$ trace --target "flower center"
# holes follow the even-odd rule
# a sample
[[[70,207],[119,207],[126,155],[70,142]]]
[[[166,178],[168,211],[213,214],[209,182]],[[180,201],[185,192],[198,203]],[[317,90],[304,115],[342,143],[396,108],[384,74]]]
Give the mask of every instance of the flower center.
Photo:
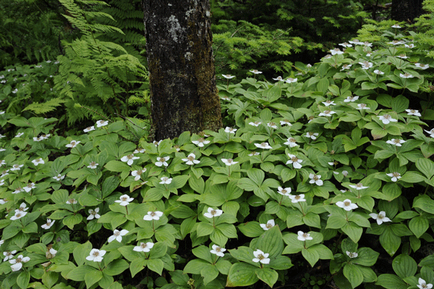
[[[309,236],[309,234],[307,233],[303,233],[303,238],[308,238]]]
[[[395,177],[399,177],[400,175],[400,173],[396,172],[394,172],[393,175]]]
[[[221,247],[216,247],[215,250],[217,252],[221,252]]]
[[[318,176],[316,175],[314,175],[313,180],[317,181],[318,180],[319,180]]]
[[[97,257],[98,255],[99,257],[99,252],[97,251],[96,250],[93,254],[93,256]]]
[[[137,170],[137,174],[140,175],[143,173],[143,170]]]
[[[92,161],[90,164],[91,166],[95,166],[96,163]]]
[[[128,159],[132,159],[134,156],[135,155],[131,154],[127,156]]]
[[[114,236],[119,236],[120,234],[119,230],[118,232],[117,230],[115,233],[114,231]]]
[[[71,141],[71,145],[74,146],[75,146],[76,142],[75,141]]]
[[[281,192],[284,194],[288,193],[287,192],[286,188],[285,190],[284,188]]]
[[[211,212],[211,216],[212,214],[214,216],[217,212],[215,211],[217,210],[211,210],[210,214]]]
[[[291,138],[290,137],[289,142],[295,143],[297,141],[293,138]]]
[[[395,139],[394,142],[394,143],[399,144],[400,142],[400,140],[399,139]]]
[[[344,201],[344,206],[350,206],[351,202],[346,201],[345,203]]]
[[[273,225],[269,223],[267,223],[266,226],[268,229],[273,227]]]
[[[195,157],[191,156],[189,156],[186,158],[190,161],[194,161],[195,159]]]
[[[301,198],[299,195],[296,195],[294,198],[297,200]]]
[[[141,243],[140,247],[141,246],[144,250],[147,246],[147,244],[146,243]]]
[[[155,212],[151,212],[150,214],[152,217],[156,215],[156,213]]]
[[[126,197],[121,197],[122,202],[123,201],[127,201],[129,199]]]
[[[260,260],[262,260],[266,258],[261,254],[259,254],[257,258]]]
[[[294,156],[295,157],[293,157],[290,159],[294,162],[298,162],[298,158]]]

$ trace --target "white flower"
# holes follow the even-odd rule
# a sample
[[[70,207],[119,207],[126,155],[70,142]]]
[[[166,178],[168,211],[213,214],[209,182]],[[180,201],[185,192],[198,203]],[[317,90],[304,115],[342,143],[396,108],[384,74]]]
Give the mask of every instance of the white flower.
[[[18,187],[19,188],[16,188],[14,192],[11,193],[13,194],[17,194],[23,191],[24,190],[20,187]]]
[[[16,214],[18,212],[24,212],[28,210],[29,209],[26,204],[26,203],[23,202],[23,204],[22,202],[18,209],[15,210]]]
[[[347,254],[349,258],[357,258],[358,257],[358,253],[356,252],[352,252],[346,251],[346,255]]]
[[[328,100],[324,102],[321,102],[326,106],[328,106],[326,107],[333,105],[337,105],[333,102],[335,101]]]
[[[131,174],[131,175],[135,177],[134,180],[137,181],[141,178],[141,173],[142,175],[145,171],[146,173],[146,168],[142,168],[144,169],[136,170],[132,171]]]
[[[316,140],[319,134],[320,133],[317,133],[307,132],[305,136],[306,137],[313,139],[311,140]]]
[[[287,196],[289,197],[292,190],[290,187],[285,188],[279,187],[278,188],[278,193],[282,195]]]
[[[319,186],[322,186],[323,185],[323,181],[321,179],[321,175],[311,174],[313,173],[309,174],[310,181],[308,182],[311,184],[315,184]]]
[[[115,240],[119,242],[122,242],[122,236],[126,235],[129,231],[125,230],[124,229],[120,231],[116,229],[113,231],[113,235],[108,238],[108,243],[109,243]]]
[[[167,161],[170,159],[170,156],[165,156],[167,157],[157,157],[157,162],[154,164],[159,167],[160,167],[164,165],[166,168],[168,165]]]
[[[287,80],[286,78],[286,83],[293,83],[297,82],[297,78],[288,78]]]
[[[195,144],[199,147],[205,147],[203,146],[210,143],[210,141],[206,140],[203,138],[199,138],[198,140],[194,141],[191,142],[194,144]]]
[[[36,166],[40,165],[38,164],[43,164],[45,163],[43,159],[41,158],[36,159],[32,160],[32,163]]]
[[[253,156],[260,155],[260,153],[259,152],[255,152],[255,151],[251,153],[250,152],[249,156]],[[434,129],[433,128],[433,130],[434,130]],[[434,134],[434,133],[433,132],[433,134]]]
[[[397,119],[393,119],[389,114],[384,114],[386,115],[379,116],[379,118],[383,123],[384,124],[389,124],[391,122],[398,122],[398,120]]]
[[[368,188],[367,186],[363,186],[363,185],[362,183],[358,183],[355,185],[349,185],[350,187],[356,189],[356,190],[360,190]]]
[[[163,217],[163,212],[159,211],[148,211],[147,215],[144,216],[143,220],[148,221],[155,220],[159,220],[162,215]]]
[[[390,27],[394,28],[398,28],[398,29],[402,27],[397,24],[395,24]]]
[[[135,199],[134,198],[127,196],[129,195],[123,194],[125,195],[120,196],[120,200],[116,200],[115,202],[120,204],[122,206],[126,206],[131,202]]]
[[[362,43],[364,46],[371,47],[372,45],[372,43],[366,41]]]
[[[4,184],[4,180],[2,180],[4,179],[0,180],[0,186],[3,186]]]
[[[328,117],[336,113],[336,112],[328,110],[324,110],[326,111],[320,113],[319,116],[326,116]]]
[[[90,163],[88,167],[87,165],[87,168],[94,169],[96,169],[99,164],[93,161],[91,162]]]
[[[402,41],[396,40],[392,40],[394,41],[388,43],[388,44],[397,45],[401,45],[405,43]]]
[[[256,74],[262,74],[262,72],[255,69],[256,70],[250,70],[251,73]]]
[[[23,255],[19,255],[16,259],[13,259],[9,260],[9,263],[14,265],[11,266],[12,271],[18,271],[22,268],[23,264],[21,263],[25,263],[31,260],[30,259],[29,257],[23,257]]]
[[[276,124],[274,122],[270,122],[266,124],[268,125],[266,126],[273,128],[273,129],[277,129],[278,128]]]
[[[265,253],[258,249],[257,250],[253,252],[255,258],[252,259],[253,262],[257,263],[259,262],[263,264],[269,264],[270,262],[270,258],[268,258],[269,254],[270,253]]]
[[[407,112],[409,116],[414,115],[414,116],[418,116],[420,117],[421,115],[418,110],[408,109],[406,109],[406,113]]]
[[[207,209],[207,213],[204,213],[204,216],[208,218],[218,217],[218,216],[222,215],[223,211],[218,209],[214,209],[210,207]]]
[[[58,174],[58,175],[53,177],[53,179],[57,180],[55,181],[60,181],[64,179],[65,177],[65,175]]]
[[[212,244],[212,250],[210,250],[211,253],[216,255],[220,257],[224,257],[224,253],[222,253],[226,251],[226,249],[214,244],[213,246]]]
[[[72,198],[73,199],[68,199],[66,202],[66,204],[71,204],[72,205],[77,204],[77,200]]]
[[[397,180],[401,178],[401,174],[397,172],[395,172],[391,173],[385,174],[390,177],[391,177],[391,181],[396,182],[397,182]]]
[[[6,164],[5,160],[1,160],[0,163],[0,167],[4,165],[6,165]]]
[[[336,48],[331,50],[330,49],[330,53],[333,55],[337,55],[345,53],[338,48]]]
[[[28,184],[24,187],[23,188],[24,191],[29,192],[33,189],[37,187],[36,186],[35,183],[30,183]]]
[[[349,96],[343,101],[346,102],[353,102],[357,100],[358,100],[359,96],[355,96],[357,95],[353,96]]]
[[[98,219],[100,218],[99,212],[99,208],[98,207],[94,209],[90,209],[88,210],[89,216],[88,215],[87,220]]]
[[[230,75],[226,75],[222,74],[223,77],[227,79],[231,79],[235,77],[236,76]]]
[[[96,122],[96,124],[98,128],[101,127],[108,125],[108,121],[107,121],[100,120]]]
[[[46,253],[46,257],[47,259],[51,259],[55,257],[57,253],[57,250],[56,250],[52,248],[50,248]]]
[[[306,201],[305,196],[304,194],[300,194],[298,195],[290,195],[288,196],[291,200],[292,203],[304,202]]]
[[[249,126],[250,125],[257,127],[263,122],[257,121],[253,122],[249,122]]]
[[[101,262],[103,260],[103,256],[107,253],[106,252],[105,250],[92,249],[90,252],[89,256],[86,257],[86,260],[96,262]]]
[[[281,120],[280,123],[281,126],[285,125],[292,126],[292,124],[288,121],[290,120],[285,119],[283,120]]]
[[[272,149],[272,148],[269,144],[268,142],[264,142],[262,143],[254,143],[254,144],[257,148],[268,149]]]
[[[303,160],[299,159],[294,155],[290,154],[288,154],[288,155],[290,159],[285,163],[288,164],[292,164],[294,168],[299,169],[303,166],[301,164]]]
[[[122,160],[120,161],[125,162],[130,166],[133,164],[134,160],[139,159],[139,157],[135,157],[134,154],[130,154],[126,156],[124,156],[120,159]]]
[[[343,201],[336,202],[336,205],[341,208],[342,208],[347,211],[350,211],[359,207],[355,204],[350,201],[352,200],[346,199]]]
[[[158,184],[170,184],[172,182],[172,178],[165,177],[161,177],[161,182]]]
[[[154,140],[153,143],[156,147],[157,146],[162,142],[162,140],[158,141]]]
[[[18,89],[17,88],[13,90],[12,93],[16,94],[18,91]]]
[[[344,64],[341,69],[341,71],[347,70],[351,68],[352,64]]]
[[[415,63],[415,65],[416,67],[421,69],[424,70],[428,68],[429,68],[429,64],[427,64]]]
[[[133,251],[140,252],[148,252],[153,248],[154,244],[155,243],[149,242],[146,243],[142,242],[141,241],[140,245],[134,247],[133,250]]]
[[[269,219],[271,220],[268,220],[266,224],[260,224],[261,228],[264,230],[268,230],[275,226],[275,223],[273,219]]]
[[[351,41],[348,42],[356,45],[360,45],[363,43],[357,39],[355,39]]]
[[[386,143],[400,147],[402,146],[401,144],[406,142],[405,140],[399,139],[392,139],[387,141],[386,142]]]
[[[370,62],[366,61],[362,62],[359,62],[360,65],[362,65],[362,69],[366,69],[365,70],[370,68],[374,65]]]
[[[13,258],[17,251],[15,250],[11,251],[4,251],[3,254],[5,257],[3,260],[5,263],[8,260]]]
[[[136,149],[133,153],[133,154],[140,153],[145,153],[145,149],[138,149],[140,148]]]
[[[280,76],[276,77],[278,78],[272,78],[273,80],[278,81],[284,81],[284,79]]]
[[[398,57],[402,59],[407,59],[408,58],[405,54],[401,54],[396,57]]]
[[[369,216],[376,220],[378,225],[380,225],[384,222],[391,222],[391,221],[386,215],[385,211],[381,211],[377,214],[373,213],[369,214]]]
[[[2,152],[6,150],[7,149],[1,148],[0,147],[0,152]],[[4,137],[4,136],[0,134],[0,138]]]
[[[291,147],[295,147],[299,145],[297,144],[295,139],[291,137],[292,138],[288,138],[287,140],[288,141],[283,144],[288,145]]]
[[[414,48],[417,47],[413,44],[407,44],[403,45],[407,48],[411,48],[409,49]]]
[[[347,177],[349,173],[349,172],[345,170],[343,172],[342,170],[342,174],[345,176],[343,177]]]
[[[195,159],[196,157],[194,153],[190,153],[187,157],[188,158],[184,158],[181,160],[185,161],[187,165],[192,165],[201,163],[200,162],[200,161]]]
[[[86,133],[92,131],[96,130],[95,129],[95,127],[93,126],[92,126],[85,128],[83,131]]]
[[[357,105],[357,109],[361,110],[365,110],[363,109],[367,110],[371,108],[367,107],[367,105],[363,103],[361,103]]]
[[[403,78],[414,78],[414,76],[408,73],[403,73],[405,74],[400,73],[400,77]]]
[[[20,137],[25,133],[21,132],[19,133],[14,137],[18,138]]]
[[[0,199],[0,205],[6,204],[8,202],[4,200],[6,199]]]
[[[237,162],[236,162],[232,159],[226,159],[222,158],[222,160],[221,158],[222,162],[228,166],[229,166],[239,163]]]
[[[4,240],[0,240],[0,246],[4,244],[5,241]]]
[[[373,73],[380,75],[384,75],[384,72],[381,71],[377,69],[373,71],[375,72]]]
[[[222,96],[221,99],[223,100],[230,101],[231,99],[230,98],[226,96]]]
[[[21,211],[16,211],[14,216],[11,217],[10,220],[17,220],[23,217],[27,214],[27,212]]]
[[[430,129],[432,130],[427,131],[429,130],[423,130],[426,132],[431,135],[429,136],[433,138],[434,138],[434,129]]]
[[[431,289],[433,286],[433,284],[429,283],[427,285],[426,281],[421,278],[419,278],[418,281],[419,284],[417,286],[418,288],[423,289]]]
[[[80,143],[80,141],[77,141],[73,140],[68,144],[65,146],[69,148],[74,148],[76,145]]]
[[[313,240],[313,236],[312,238],[309,233],[305,233],[302,231],[298,231],[298,235],[297,239],[301,241],[304,241]]]
[[[42,227],[42,228],[47,230],[50,229],[55,222],[55,220],[52,220],[48,218],[46,223],[40,226]]]
[[[226,127],[225,130],[226,133],[236,134],[234,133],[238,130],[230,127]]]
[[[44,139],[41,135],[41,137],[33,137],[33,140],[37,142],[42,141]]]

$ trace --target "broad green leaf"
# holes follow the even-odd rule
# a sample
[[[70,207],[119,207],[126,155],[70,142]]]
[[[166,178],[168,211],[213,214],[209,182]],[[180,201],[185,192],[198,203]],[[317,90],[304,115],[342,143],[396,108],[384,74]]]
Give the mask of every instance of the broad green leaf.
[[[150,270],[155,272],[159,274],[161,276],[164,268],[164,264],[162,260],[160,259],[150,259],[148,260],[147,261],[147,265]]]
[[[208,265],[203,266],[201,271],[201,275],[204,279],[203,281],[205,285],[209,283],[218,277],[219,273],[218,268],[217,270],[216,266],[210,264],[206,264]]]
[[[18,276],[16,280],[17,284],[20,288],[24,289],[28,288],[29,283],[30,279],[30,272],[28,271],[22,271]]]
[[[110,262],[107,266],[103,271],[103,273],[108,275],[111,276],[115,276],[119,275],[127,269],[129,268],[129,263],[123,259],[117,259],[117,260]]]
[[[197,247],[192,250],[192,253],[197,257],[210,263],[212,263],[213,262],[211,252],[210,254],[210,249],[207,247],[202,245],[202,246]]]
[[[417,172],[409,171],[408,171],[401,177],[400,181],[402,181],[410,183],[414,183],[423,182],[425,179],[426,178]]]
[[[403,279],[407,277],[414,276],[416,276],[415,275],[417,271],[417,264],[415,260],[411,257],[405,254],[400,254],[402,255],[399,255],[393,260],[392,265],[393,269],[398,276]]]
[[[130,265],[130,270],[132,278],[133,277],[138,273],[144,269],[146,267],[147,263],[148,260],[144,259],[143,256],[133,260]]]
[[[251,286],[250,285],[256,284],[255,283],[260,280],[259,279],[255,273],[257,268],[251,265],[243,263],[236,263],[234,264],[233,264],[229,272],[227,279],[226,287]]]
[[[424,195],[420,195],[415,198],[413,202],[413,206],[414,208],[418,208],[425,212],[432,214],[434,214],[434,200],[429,197],[430,196]]]
[[[259,249],[265,253],[269,253],[270,254],[270,258],[276,258],[276,257],[281,255],[284,247],[281,231],[280,230],[278,225],[274,226],[270,229],[264,232],[259,238],[256,245],[256,249]]]
[[[67,278],[76,281],[85,281],[85,277],[86,273],[96,269],[90,266],[84,265],[80,266],[79,266],[73,269],[67,274]]]
[[[411,219],[408,225],[410,230],[412,231],[417,238],[419,238],[428,230],[429,226],[429,221],[423,216],[418,216],[412,219]]]
[[[319,255],[317,251],[311,247],[311,248],[306,249],[303,247],[301,251],[303,256],[309,263],[312,267],[314,266],[319,259]]]
[[[92,270],[89,270],[85,275],[85,282],[88,289],[90,287],[97,282],[102,279],[103,275],[104,274],[100,271],[92,268]]]
[[[363,232],[363,229],[359,226],[356,224],[352,222],[348,222],[346,225],[341,228],[344,233],[349,237],[351,238],[351,240],[357,243],[360,239]]]
[[[390,256],[393,256],[401,245],[401,238],[395,235],[390,227],[387,227],[384,231],[380,236],[380,243],[382,246]]]
[[[357,254],[358,252],[358,256],[355,260],[354,263],[360,265],[369,267],[373,266],[376,262],[380,254],[372,249],[368,247],[363,247],[358,249]]]
[[[258,222],[254,221],[249,222],[245,223],[239,225],[238,228],[245,236],[250,237],[257,237],[261,235],[264,231],[260,226]]]
[[[377,280],[376,285],[381,286],[387,289],[407,289],[408,287],[406,283],[400,278],[397,276],[393,274],[383,274],[378,276]]]
[[[275,271],[267,267],[263,267],[263,268],[258,269],[257,268],[255,272],[257,277],[272,288],[273,288],[273,286],[277,281],[278,277],[278,273]]]
[[[344,266],[343,271],[344,276],[347,278],[353,287],[354,288],[355,288],[360,285],[363,281],[363,275],[360,269],[359,270],[359,266],[349,263]]]

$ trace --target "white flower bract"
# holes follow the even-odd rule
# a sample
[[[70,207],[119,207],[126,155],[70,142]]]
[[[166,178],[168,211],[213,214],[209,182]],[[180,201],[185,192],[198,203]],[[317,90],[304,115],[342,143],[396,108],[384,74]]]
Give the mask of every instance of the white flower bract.
[[[206,214],[205,212],[204,215],[205,217],[210,218],[221,216],[223,213],[223,211],[218,209],[213,210],[215,209],[211,208],[210,206],[207,210]]]
[[[48,218],[45,224],[41,225],[42,228],[47,230],[51,228],[55,222],[55,220],[52,220]]]
[[[224,253],[222,253],[226,251],[226,249],[219,246],[215,244],[212,245],[212,250],[210,250],[211,253],[216,255],[220,257],[224,257]]]
[[[269,219],[271,220],[268,220],[266,224],[260,224],[261,228],[264,230],[268,230],[275,226],[275,221],[273,219]]]
[[[106,252],[105,250],[92,249],[90,252],[89,256],[86,257],[86,260],[96,262],[101,262],[103,260],[103,256],[107,253]]]
[[[124,156],[120,159],[122,160],[120,161],[125,162],[130,166],[133,164],[134,160],[138,159],[140,158],[133,155],[135,154],[130,154],[126,156]]]
[[[129,195],[123,194],[125,195],[120,196],[120,200],[116,200],[115,202],[120,204],[122,206],[126,206],[131,202],[135,199],[134,198],[127,196]]]
[[[357,204],[352,203],[351,200],[347,199],[343,200],[345,201],[340,201],[336,202],[336,205],[341,208],[342,208],[347,211],[350,211],[354,209],[358,208]]]
[[[144,216],[143,220],[147,221],[158,220],[163,216],[163,212],[159,211],[149,211],[148,210],[147,215]]]
[[[253,262],[257,263],[259,262],[263,264],[269,264],[270,262],[270,258],[268,258],[269,254],[270,253],[265,253],[262,251],[258,249],[253,252],[255,258],[252,259]]]
[[[391,222],[390,218],[386,217],[386,215],[385,211],[380,211],[378,214],[374,213],[369,214],[369,216],[376,220],[378,225],[380,225],[384,222]]]
[[[310,177],[309,183],[312,184],[317,184],[315,185],[321,186],[323,185],[323,181],[321,179],[321,175],[311,174],[313,173],[309,174],[309,179]]]
[[[134,247],[133,250],[133,251],[140,252],[148,252],[153,248],[154,244],[153,242],[145,242],[147,243],[141,242],[139,245]]]
[[[113,231],[113,235],[108,238],[108,243],[109,243],[115,240],[118,242],[122,242],[122,236],[126,235],[130,231],[124,230],[124,229],[120,231],[116,229]]]
[[[196,157],[194,153],[190,153],[187,157],[188,158],[184,158],[182,159],[187,165],[191,165],[198,164],[201,162],[198,160],[196,160]]]
[[[298,231],[298,235],[297,239],[301,241],[304,241],[313,240],[313,236],[312,238],[309,233],[305,233],[302,231]]]

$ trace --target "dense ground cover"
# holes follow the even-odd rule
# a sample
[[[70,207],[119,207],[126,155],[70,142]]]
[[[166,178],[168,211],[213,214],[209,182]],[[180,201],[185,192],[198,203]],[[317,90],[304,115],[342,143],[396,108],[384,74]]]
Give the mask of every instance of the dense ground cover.
[[[57,88],[49,77],[57,72],[55,61],[24,67],[9,67],[1,73],[0,203],[1,253],[0,274],[1,288],[134,288],[223,288],[227,286],[306,288],[336,287],[341,288],[429,288],[434,281],[432,246],[434,163],[431,159],[434,152],[432,65],[427,40],[392,22],[385,22],[380,26],[367,26],[362,32],[363,40],[340,44],[319,62],[311,65],[296,62],[292,75],[267,81],[258,71],[252,70],[253,77],[229,79],[219,86],[225,125],[219,132],[206,131],[199,135],[184,133],[174,140],[148,141],[149,123],[138,118],[107,117],[91,111],[96,121],[79,127],[66,127],[61,104],[52,104],[56,109],[38,113],[31,100],[32,92],[41,98],[56,99]]]

